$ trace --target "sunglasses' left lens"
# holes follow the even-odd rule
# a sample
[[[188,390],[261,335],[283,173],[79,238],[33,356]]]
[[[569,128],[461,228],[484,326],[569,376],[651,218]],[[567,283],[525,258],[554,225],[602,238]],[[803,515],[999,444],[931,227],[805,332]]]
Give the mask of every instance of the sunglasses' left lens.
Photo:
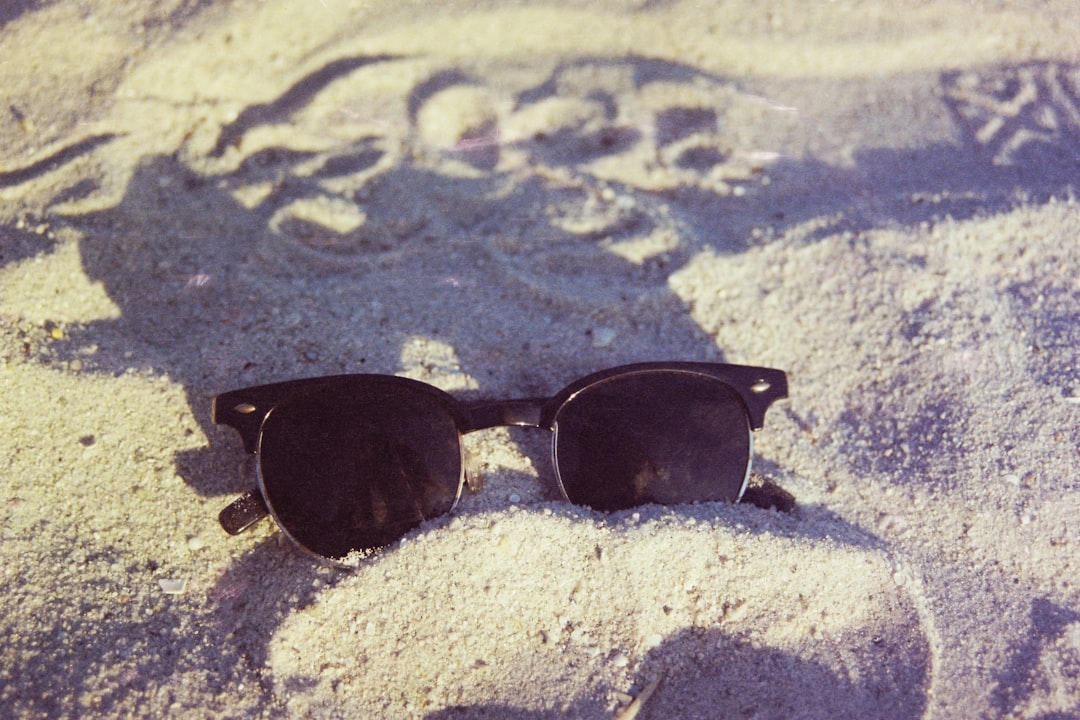
[[[661,370],[629,373],[597,382],[574,395],[556,412],[554,451],[557,475],[569,501],[609,512],[648,503],[673,504],[712,501],[737,501],[743,493],[751,461],[752,441],[748,418],[740,397],[730,386],[711,377],[687,372]]]
[[[274,408],[262,425],[259,451],[260,479],[267,504],[281,528],[297,543],[315,553],[331,559],[342,559],[354,550],[374,549],[395,541],[425,520],[449,512],[459,495],[463,473],[461,441],[454,419],[441,397],[400,379],[370,378],[365,381],[338,386],[327,386],[293,397]]]

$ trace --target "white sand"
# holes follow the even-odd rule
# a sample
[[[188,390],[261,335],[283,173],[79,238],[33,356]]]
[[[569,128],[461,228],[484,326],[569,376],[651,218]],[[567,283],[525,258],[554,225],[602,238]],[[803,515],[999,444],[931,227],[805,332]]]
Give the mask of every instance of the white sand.
[[[1072,199],[1080,174],[1080,12],[1074,3],[756,2],[466,3],[445,11],[417,2],[23,2],[0,11],[0,501],[5,589],[0,605],[0,716],[138,716],[470,718],[616,717],[658,679],[638,718],[1080,718],[1080,361],[1080,206]],[[216,512],[252,482],[237,435],[209,423],[209,399],[221,390],[294,377],[345,372],[403,373],[469,396],[543,396],[591,370],[646,359],[718,360],[787,369],[792,399],[772,408],[757,439],[757,475],[796,496],[794,513],[740,506],[650,507],[606,516],[556,502],[544,433],[493,429],[467,438],[481,491],[352,573],[323,567],[283,540],[270,521],[232,539],[217,526]]]

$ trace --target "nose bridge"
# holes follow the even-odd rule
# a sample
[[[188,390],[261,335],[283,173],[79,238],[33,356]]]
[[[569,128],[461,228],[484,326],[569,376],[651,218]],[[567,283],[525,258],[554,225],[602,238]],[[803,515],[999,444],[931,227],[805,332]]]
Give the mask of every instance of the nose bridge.
[[[465,406],[465,423],[462,432],[470,432],[492,427],[509,426],[542,427],[542,415],[547,399],[535,398],[531,399],[518,399],[494,401],[478,401]]]

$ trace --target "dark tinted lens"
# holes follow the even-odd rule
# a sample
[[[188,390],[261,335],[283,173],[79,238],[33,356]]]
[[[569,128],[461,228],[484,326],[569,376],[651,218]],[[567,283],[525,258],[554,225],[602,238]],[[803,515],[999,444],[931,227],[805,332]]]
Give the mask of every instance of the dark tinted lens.
[[[376,548],[395,541],[424,520],[448,512],[456,500],[462,475],[460,438],[452,416],[438,396],[402,382],[374,380],[319,390],[292,398],[274,409],[263,424],[260,443],[260,469],[265,497],[280,526],[296,541],[315,553],[338,560],[351,551]]]
[[[675,371],[643,371],[600,381],[574,396],[556,414],[555,456],[558,475],[569,500],[601,510],[617,510],[651,502],[663,504],[739,499],[750,463],[751,441],[749,422],[738,394],[726,384],[707,376]]]

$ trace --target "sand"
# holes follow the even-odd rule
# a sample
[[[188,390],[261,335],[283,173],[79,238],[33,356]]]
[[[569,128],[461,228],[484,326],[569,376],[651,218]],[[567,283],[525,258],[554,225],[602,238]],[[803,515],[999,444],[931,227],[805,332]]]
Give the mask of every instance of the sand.
[[[0,565],[0,714],[11,717],[716,718],[1080,718],[1080,204],[1080,11],[1073,2],[382,2],[24,1],[0,9]],[[254,468],[234,431],[210,423],[210,398],[224,390],[297,377],[352,372],[406,374],[467,397],[544,397],[586,373],[624,363],[667,358],[781,367],[789,373],[790,399],[772,407],[756,440],[755,479],[795,496],[794,510],[708,503],[603,514],[559,502],[543,431],[495,429],[466,437],[473,473],[484,487],[351,572],[323,565],[293,547],[269,520],[235,538],[221,531],[216,513],[253,483]]]

